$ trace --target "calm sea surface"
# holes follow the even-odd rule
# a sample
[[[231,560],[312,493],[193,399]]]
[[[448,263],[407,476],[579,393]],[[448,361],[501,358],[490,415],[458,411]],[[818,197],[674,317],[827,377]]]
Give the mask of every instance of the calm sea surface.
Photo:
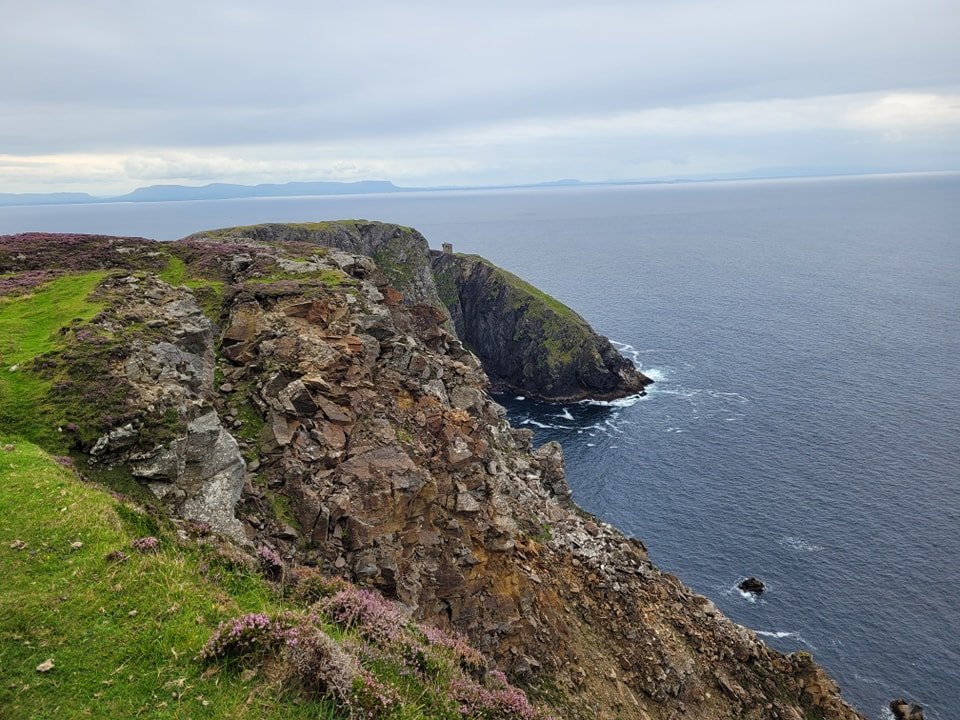
[[[612,187],[0,209],[0,234],[30,230],[110,233],[172,239],[200,229],[246,223],[366,217],[416,226],[435,247],[448,240],[458,250],[483,254],[566,302],[612,339],[656,381],[647,398],[614,404],[550,406],[504,397],[514,422],[534,428],[539,440],[558,439],[565,448],[570,482],[580,505],[648,543],[652,558],[781,651],[808,650],[838,679],[846,697],[872,718],[889,717],[885,704],[899,694],[920,701],[934,720],[960,719],[960,175]],[[755,602],[734,589],[747,574],[763,578],[770,590]]]

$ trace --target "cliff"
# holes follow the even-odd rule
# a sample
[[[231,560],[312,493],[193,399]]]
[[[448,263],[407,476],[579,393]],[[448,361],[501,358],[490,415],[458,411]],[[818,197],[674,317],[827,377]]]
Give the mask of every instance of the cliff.
[[[652,382],[616,351],[606,338],[596,334],[584,319],[566,306],[515,276],[478,256],[433,251],[432,266],[442,301],[453,319],[458,335],[477,355],[495,387],[553,401],[579,400],[584,398],[610,399],[644,392],[643,388]]]
[[[191,235],[184,241],[281,243],[292,242],[317,245],[371,257],[390,281],[390,289],[400,291],[403,303],[430,305],[442,312],[444,328],[454,333],[476,354],[497,390],[510,390],[552,401],[614,398],[643,393],[643,387],[651,382],[572,310],[513,275],[476,256],[450,255],[430,251],[426,240],[418,231],[401,226],[357,220],[350,221],[244,226],[205,231]]]
[[[417,230],[397,225],[359,220],[347,221],[302,223],[278,223],[235,227],[199,232],[185,238],[186,242],[198,241],[242,242],[251,240],[263,243],[293,242],[317,245],[371,257],[390,281],[391,287],[402,292],[405,302],[427,304],[441,308],[431,270],[428,242]]]
[[[565,718],[850,719],[861,717],[843,702],[835,685],[804,653],[784,656],[720,614],[712,604],[651,564],[642,543],[587,515],[571,503],[558,444],[532,448],[530,432],[512,429],[488,392],[489,381],[478,359],[445,326],[447,315],[394,289],[390,275],[370,257],[318,246],[299,230],[288,240],[259,241],[250,233],[205,234],[167,245],[136,238],[31,235],[0,238],[0,361],[0,424],[6,432],[60,454],[69,452],[84,476],[170,518],[184,537],[190,522],[233,539],[224,546],[267,549],[273,568],[307,567],[375,589],[398,602],[414,622],[463,633],[547,711]],[[495,717],[533,717],[508,708]],[[422,710],[406,717],[440,717]]]

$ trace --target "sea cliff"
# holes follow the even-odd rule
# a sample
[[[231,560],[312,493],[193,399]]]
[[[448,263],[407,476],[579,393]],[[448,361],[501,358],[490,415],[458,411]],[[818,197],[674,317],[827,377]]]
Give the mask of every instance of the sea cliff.
[[[433,251],[432,266],[443,304],[453,319],[457,334],[477,355],[495,387],[551,401],[572,401],[584,399],[609,399],[644,393],[643,387],[653,382],[641,373],[603,337],[594,332],[587,322],[570,308],[505,270],[478,256]]]
[[[337,626],[366,638],[353,682],[371,673],[401,700],[376,707],[380,717],[531,717],[548,714],[566,718],[849,719],[861,717],[844,703],[836,686],[805,652],[782,656],[649,560],[645,546],[573,505],[558,444],[533,447],[531,433],[511,427],[490,393],[489,372],[469,347],[476,295],[481,284],[514,285],[480,259],[440,257],[424,266],[422,236],[409,229],[371,223],[335,223],[331,242],[329,224],[206,232],[169,244],[134,238],[23,235],[0,238],[0,361],[0,426],[15,455],[26,442],[66,458],[89,484],[105,487],[169,535],[179,557],[194,557],[196,536],[241,567],[257,567],[281,605],[292,579],[308,574],[372,589],[399,604],[389,611],[406,633],[363,636],[363,624]],[[287,649],[277,656],[276,642],[244,660],[259,693],[271,697],[270,714],[287,702],[295,713],[311,702],[348,714],[347,691],[284,680],[277,667],[299,667],[285,626]],[[466,635],[485,660],[463,651],[440,669],[424,660],[408,677],[384,672],[385,659],[423,653],[432,628]],[[296,616],[326,618],[323,632],[351,652],[357,640],[330,630],[339,617],[327,599]],[[588,380],[598,395],[613,391],[600,380],[557,373],[539,381],[546,397]],[[244,607],[237,580],[222,581],[205,565],[218,606]],[[100,623],[81,639],[62,632],[53,629],[61,648],[112,642]],[[4,597],[3,633],[22,637],[30,620],[16,615],[16,598]],[[495,668],[504,671],[540,709],[510,703]],[[19,505],[31,490],[15,475],[4,475],[0,491]],[[558,338],[583,337],[585,321],[553,309],[569,326]],[[10,699],[25,717],[37,713],[30,697],[19,692]],[[443,301],[449,270],[458,273],[456,303]],[[15,558],[27,575],[45,569],[22,551]],[[619,375],[624,366],[593,346],[604,368]],[[19,553],[27,543],[4,534],[2,552]],[[410,682],[425,699],[424,687],[443,688],[436,699],[415,701]],[[240,682],[240,667],[219,668],[224,683]],[[53,492],[81,492],[58,475]],[[11,659],[19,668],[31,656],[30,644]],[[498,290],[497,304],[515,302],[514,290]],[[202,649],[187,642],[177,651],[190,659]],[[201,688],[213,675],[184,671]],[[108,583],[101,592],[117,597],[124,583]],[[64,549],[81,563],[85,543]],[[419,250],[398,256],[397,240]],[[41,589],[25,584],[31,598],[46,598]],[[37,526],[37,543],[55,543]],[[525,330],[527,353],[538,334]],[[284,623],[282,612],[262,623]]]

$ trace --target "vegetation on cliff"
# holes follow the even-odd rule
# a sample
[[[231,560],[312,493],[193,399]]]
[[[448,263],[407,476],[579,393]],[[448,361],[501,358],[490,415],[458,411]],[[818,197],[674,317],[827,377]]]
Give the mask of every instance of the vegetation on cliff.
[[[93,486],[79,483],[67,460],[60,462],[24,440],[0,435],[0,552],[5,570],[5,588],[0,594],[0,706],[4,718],[121,717],[184,718],[329,718],[513,718],[534,720],[542,715],[501,674],[487,672],[487,660],[462,638],[415,623],[382,596],[305,568],[286,568],[274,551],[261,547],[258,564],[213,540],[203,526],[186,524],[179,528]]]
[[[458,335],[478,356],[495,386],[548,400],[609,399],[643,392],[643,387],[651,382],[612,347],[607,339],[597,335],[585,320],[564,304],[514,275],[476,255],[433,252],[432,266],[440,297],[453,319]]]
[[[0,452],[0,550],[13,576],[0,596],[3,666],[0,706],[15,708],[14,718],[93,714],[157,716],[331,717],[373,708],[384,717],[533,717],[536,713],[504,677],[565,718],[664,718],[686,711],[705,719],[855,719],[830,680],[805,655],[781,656],[650,562],[643,545],[573,507],[558,445],[533,449],[529,432],[511,428],[487,392],[488,378],[433,304],[402,296],[372,258],[296,239],[265,241],[231,234],[160,244],[137,238],[29,235],[0,238],[0,322],[5,330],[0,385],[11,400],[0,431],[13,449]],[[556,315],[549,302],[506,274],[497,274],[489,325],[501,314],[511,338],[536,303]],[[88,483],[83,485],[26,441],[60,456],[68,452]],[[392,240],[401,229],[369,223],[360,236]],[[104,482],[116,495],[107,495],[90,481]],[[510,314],[515,291],[524,297]]]

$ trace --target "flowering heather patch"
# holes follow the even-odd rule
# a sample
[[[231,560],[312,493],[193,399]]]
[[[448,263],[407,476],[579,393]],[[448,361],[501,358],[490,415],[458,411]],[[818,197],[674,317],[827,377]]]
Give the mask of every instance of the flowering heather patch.
[[[346,629],[355,629],[367,639],[378,642],[389,643],[400,640],[408,620],[395,604],[387,600],[377,593],[369,590],[349,586],[317,604],[322,612],[332,621]]]
[[[292,569],[287,576],[288,588],[288,595],[294,600],[305,605],[311,605],[324,598],[334,595],[347,587],[349,583],[338,577],[330,577],[323,575],[317,568],[311,567],[299,566]]]
[[[0,296],[24,293],[41,284],[56,277],[58,273],[47,270],[33,270],[29,271],[0,276]]]
[[[342,649],[323,631],[311,625],[303,624],[292,628],[287,632],[285,654],[293,673],[298,679],[305,690],[312,694],[323,697],[329,697],[344,703],[350,703],[355,680],[360,670],[357,661]]]
[[[158,538],[151,536],[147,536],[136,539],[131,542],[131,547],[141,553],[147,554],[157,552],[160,544]]]
[[[495,671],[488,675],[488,680],[493,687],[485,687],[468,678],[455,679],[450,684],[451,693],[459,705],[459,710],[462,716],[479,720],[538,720],[542,716],[530,703],[524,692],[510,685],[502,673]]]
[[[350,705],[351,717],[368,718],[372,720],[386,716],[395,708],[399,706],[401,699],[394,689],[378,680],[374,675],[365,669],[361,669],[354,680]]]
[[[250,613],[220,624],[204,646],[200,654],[201,659],[205,661],[229,658],[239,658],[253,654],[262,653],[279,646],[285,639],[287,627],[283,621],[274,620],[262,613]]]
[[[187,520],[184,525],[185,532],[190,535],[196,537],[205,537],[212,534],[212,526],[208,523],[203,521]]]
[[[277,579],[282,575],[283,567],[283,563],[282,559],[278,553],[268,546],[263,545],[257,548],[256,555],[262,570],[266,576],[272,579]]]
[[[220,624],[198,656],[205,662],[233,658],[255,663],[268,663],[274,677],[307,698],[330,700],[351,720],[380,720],[396,716],[405,709],[417,709],[418,717],[449,716],[451,709],[472,720],[552,720],[536,710],[522,691],[512,686],[501,671],[482,672],[485,660],[462,635],[410,622],[398,606],[371,590],[358,588],[337,578],[325,578],[314,568],[297,567],[290,570],[290,577],[306,584],[326,582],[339,588],[336,593],[314,604],[309,610],[274,614],[252,613]],[[347,632],[337,641],[325,631],[330,620]],[[481,684],[470,676],[485,676]]]
[[[444,630],[421,623],[418,628],[423,634],[430,645],[443,647],[452,651],[459,661],[471,668],[482,669],[486,664],[486,660],[480,652],[471,646],[467,638],[458,633]]]
[[[166,265],[166,256],[158,250],[160,246],[156,241],[132,237],[116,237],[96,235],[47,233],[23,233],[25,234],[0,236],[0,273],[42,270],[60,270],[73,271],[116,268],[150,270],[159,270]]]

